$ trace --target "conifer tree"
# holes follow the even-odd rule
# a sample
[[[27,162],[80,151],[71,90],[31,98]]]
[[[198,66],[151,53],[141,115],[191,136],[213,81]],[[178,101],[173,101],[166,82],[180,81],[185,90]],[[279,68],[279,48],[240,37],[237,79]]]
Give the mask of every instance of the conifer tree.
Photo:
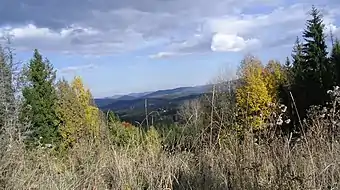
[[[332,51],[331,54],[330,61],[334,67],[335,69],[334,68],[335,73],[336,85],[340,86],[340,43],[338,39],[336,39],[333,45]]]
[[[291,68],[291,62],[289,58],[290,57],[286,57],[285,68]]]
[[[293,48],[292,57],[292,75],[294,84],[295,84],[298,86],[302,85],[303,81],[304,70],[305,64],[303,59],[302,44],[300,41],[299,37],[297,37]]]
[[[303,68],[303,77],[302,82],[308,95],[308,106],[313,105],[318,105],[323,104],[326,96],[326,91],[331,88],[333,79],[331,73],[333,69],[330,64],[327,57],[327,46],[325,40],[324,30],[324,26],[321,13],[313,6],[310,14],[312,18],[307,21],[306,28],[303,33],[303,37],[305,41],[302,48],[303,54],[304,63]]]
[[[284,85],[289,87],[293,82],[292,64],[288,56],[286,59],[286,61],[283,68],[284,72],[283,70],[285,76],[285,80]]]
[[[22,91],[22,94],[24,98],[22,116],[21,118],[24,120],[28,120],[30,126],[27,132],[28,133],[27,138],[28,142],[33,142],[37,143],[37,141],[43,144],[53,144],[58,141],[59,135],[57,128],[59,120],[57,119],[56,110],[57,97],[54,85],[56,75],[51,64],[47,59],[43,60],[42,55],[35,48],[33,57],[30,61],[24,75],[25,75],[25,85]]]
[[[303,115],[305,112],[305,105],[304,80],[304,73],[306,64],[303,58],[303,45],[298,36],[297,36],[294,44],[291,56],[292,61],[287,57],[285,65],[286,70],[287,82],[284,88],[281,89],[280,96],[281,100],[288,108],[288,112],[289,116],[292,120],[291,125],[288,129],[288,133],[289,132],[295,129],[294,127],[297,122],[298,124],[298,114],[294,112],[297,111],[296,110],[293,104],[293,101],[290,94],[291,92],[294,96],[295,101],[300,102],[296,105],[301,112],[300,115]]]

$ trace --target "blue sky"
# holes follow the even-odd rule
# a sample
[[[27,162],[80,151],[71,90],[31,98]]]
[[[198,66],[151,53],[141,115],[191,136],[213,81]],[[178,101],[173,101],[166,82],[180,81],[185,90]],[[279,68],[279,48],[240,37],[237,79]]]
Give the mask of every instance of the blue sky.
[[[103,97],[134,92],[139,92],[178,87],[205,84],[222,74],[224,78],[234,78],[237,67],[242,58],[249,53],[259,57],[264,62],[273,59],[284,60],[290,53],[296,37],[304,27],[307,14],[313,4],[322,11],[327,31],[332,30],[335,36],[340,37],[340,0],[302,0],[298,1],[288,0],[126,0],[122,1],[102,0],[52,0],[48,1],[6,0],[0,0],[0,36],[12,35],[12,44],[16,51],[18,60],[26,61],[31,57],[34,48],[38,48],[44,56],[48,58],[57,70],[58,76],[71,80],[76,75],[80,75],[95,97]]]

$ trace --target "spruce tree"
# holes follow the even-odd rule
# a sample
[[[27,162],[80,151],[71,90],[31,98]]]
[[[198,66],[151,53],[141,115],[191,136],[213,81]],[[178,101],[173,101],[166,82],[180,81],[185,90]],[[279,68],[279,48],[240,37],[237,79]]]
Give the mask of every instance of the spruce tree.
[[[292,57],[292,72],[294,83],[295,84],[301,87],[304,79],[303,77],[305,64],[303,59],[302,44],[300,41],[299,37],[297,37],[293,48]]]
[[[306,113],[306,109],[308,106],[308,101],[306,101],[307,96],[305,85],[305,76],[306,64],[303,58],[303,45],[301,42],[299,37],[297,37],[295,42],[291,56],[292,57],[291,78],[291,82],[285,92],[280,95],[286,105],[288,106],[288,112],[289,116],[292,120],[291,124],[288,128],[288,132],[296,130],[295,126],[299,124],[299,119],[298,115],[304,117]],[[292,98],[290,93],[292,93],[293,97],[298,104],[294,105]],[[298,113],[296,113],[295,106],[297,105]]]
[[[307,21],[306,28],[303,33],[303,37],[305,41],[303,45],[303,59],[304,64],[303,69],[303,77],[302,82],[308,95],[308,106],[313,105],[319,105],[324,103],[326,96],[326,91],[331,88],[333,79],[332,78],[332,69],[327,57],[327,46],[325,40],[324,30],[324,26],[321,13],[313,6],[310,14],[312,18]]]
[[[330,61],[334,67],[336,81],[336,85],[340,86],[340,43],[338,39],[336,39],[333,45],[332,51],[331,54]]]
[[[58,124],[58,121],[56,113],[56,109],[57,97],[54,85],[56,75],[51,64],[47,59],[43,60],[42,56],[35,48],[33,58],[29,61],[28,69],[25,74],[26,83],[22,91],[24,99],[23,106],[22,118],[28,119],[30,126],[28,130],[28,134],[27,138],[28,142],[36,142],[38,141],[43,144],[53,144],[57,141],[59,136],[57,128]]]
[[[293,79],[292,76],[293,78],[292,71],[292,64],[289,58],[290,57],[286,57],[286,61],[283,67],[283,69],[285,77],[285,81],[283,85],[284,86],[288,86],[288,88],[291,84]]]
[[[286,68],[291,68],[291,62],[289,58],[290,57],[286,57],[285,68],[288,69]]]

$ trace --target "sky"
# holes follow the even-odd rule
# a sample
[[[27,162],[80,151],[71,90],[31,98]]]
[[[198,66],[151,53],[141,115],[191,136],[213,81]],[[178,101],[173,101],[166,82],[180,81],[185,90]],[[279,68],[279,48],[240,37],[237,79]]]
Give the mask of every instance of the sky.
[[[331,30],[335,37],[340,37],[340,0],[192,0],[51,0],[47,1],[33,0],[0,0],[0,38],[11,35],[11,42],[16,54],[16,59],[26,62],[32,57],[34,48],[39,49],[43,56],[48,58],[57,71],[57,77],[71,80],[77,75],[82,77],[86,86],[90,89],[94,97],[105,97],[121,94],[150,91],[186,86],[202,85],[210,82],[220,75],[229,79],[235,78],[237,67],[244,56],[250,54],[257,56],[265,63],[271,59],[283,61],[290,55],[296,36],[300,35],[305,26],[305,22],[309,17],[308,12],[314,4],[322,12],[327,36]]]

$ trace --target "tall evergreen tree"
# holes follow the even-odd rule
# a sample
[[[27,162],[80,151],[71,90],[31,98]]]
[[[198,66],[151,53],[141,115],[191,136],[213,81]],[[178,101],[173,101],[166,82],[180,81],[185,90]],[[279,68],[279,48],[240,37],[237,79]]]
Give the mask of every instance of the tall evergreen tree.
[[[297,37],[294,45],[292,55],[292,71],[294,83],[295,84],[298,86],[301,86],[303,82],[304,78],[303,79],[304,74],[304,70],[305,64],[303,59],[302,44],[300,41],[299,37]]]
[[[285,77],[285,83],[284,81],[283,86],[290,86],[292,82],[293,78],[291,77],[293,77],[292,72],[292,64],[289,58],[290,57],[286,57],[286,61],[283,67],[283,69]]]
[[[331,73],[333,70],[330,65],[327,56],[328,55],[324,32],[324,26],[321,13],[313,6],[310,14],[312,18],[307,21],[306,28],[303,33],[303,37],[305,41],[302,51],[303,51],[304,66],[303,69],[303,78],[302,82],[309,97],[308,106],[313,105],[318,105],[324,103],[326,96],[326,91],[331,88],[333,79]]]
[[[290,57],[286,57],[286,61],[284,66],[286,67],[284,68],[291,68],[291,62],[289,58]]]
[[[338,39],[336,39],[333,45],[332,51],[331,54],[330,61],[334,67],[336,81],[336,85],[340,86],[340,43]]]
[[[58,124],[58,121],[56,113],[56,109],[57,97],[54,85],[56,75],[51,64],[47,59],[43,60],[42,55],[37,51],[39,50],[34,50],[34,54],[28,65],[28,69],[25,74],[26,83],[22,91],[24,99],[23,107],[22,118],[28,119],[30,124],[28,136],[28,142],[35,142],[39,141],[44,144],[52,144],[57,141],[58,137],[59,137],[57,128]]]

